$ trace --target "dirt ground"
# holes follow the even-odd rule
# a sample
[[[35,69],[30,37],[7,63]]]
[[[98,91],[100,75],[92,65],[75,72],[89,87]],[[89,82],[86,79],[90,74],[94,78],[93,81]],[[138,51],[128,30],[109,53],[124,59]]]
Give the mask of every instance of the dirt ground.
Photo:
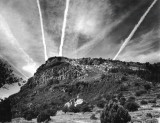
[[[100,118],[99,120],[100,114],[98,111],[96,114],[96,111],[92,112],[80,113],[72,113],[70,112],[66,113],[66,114],[61,111],[59,111],[56,116],[52,116],[51,119],[52,120],[48,122],[51,123],[100,123]],[[139,110],[140,111],[133,112],[129,112],[132,118],[132,122],[135,123],[160,123],[160,108],[151,108],[151,107],[146,105],[146,106],[141,107]],[[21,118],[16,118],[18,119],[14,119],[13,118],[12,123],[36,123],[36,119],[34,119],[31,121],[27,121]],[[94,113],[97,119],[91,120],[90,118]],[[153,116],[151,117],[147,116],[148,112],[149,113]]]
[[[51,116],[51,121],[48,122],[51,123],[100,123],[99,116],[101,115],[97,114],[95,115],[97,119],[98,120],[91,120],[90,117],[93,113],[92,112],[80,113],[66,113],[66,114],[62,112],[58,112],[56,116],[52,117]],[[16,118],[18,119],[14,119],[13,118],[12,123],[36,123],[36,119],[34,119],[31,121],[27,121],[21,118]]]
[[[63,114],[58,114],[57,116],[53,117],[51,117],[52,120],[48,123],[100,123],[99,116],[99,114],[96,114],[96,116],[97,120],[91,120],[90,118],[93,113],[85,112],[87,113],[82,114],[84,113],[65,113],[67,114],[61,113]]]

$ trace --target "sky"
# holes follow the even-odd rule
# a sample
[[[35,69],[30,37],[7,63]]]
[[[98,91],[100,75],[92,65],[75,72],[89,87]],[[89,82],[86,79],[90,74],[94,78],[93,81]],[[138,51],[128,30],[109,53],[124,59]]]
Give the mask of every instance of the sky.
[[[4,86],[7,88],[0,88],[0,98],[3,99],[4,99],[11,95],[20,91],[20,86],[19,88],[18,83],[14,83],[14,84]]]
[[[71,58],[92,57],[96,57],[109,58],[113,59],[123,43],[147,9],[154,0],[70,0],[66,25],[63,49],[63,56]],[[42,34],[39,11],[36,0],[0,0],[0,57],[9,62],[17,74],[20,74],[23,78],[27,78],[33,76],[39,66],[45,62],[44,49],[42,38]],[[160,1],[158,0],[146,17],[124,49],[117,58],[118,60],[138,62],[149,62],[151,63],[160,62],[160,12],[159,14],[160,6]],[[40,4],[43,21],[44,32],[47,56],[50,57],[58,56],[63,24],[66,0],[40,0]]]

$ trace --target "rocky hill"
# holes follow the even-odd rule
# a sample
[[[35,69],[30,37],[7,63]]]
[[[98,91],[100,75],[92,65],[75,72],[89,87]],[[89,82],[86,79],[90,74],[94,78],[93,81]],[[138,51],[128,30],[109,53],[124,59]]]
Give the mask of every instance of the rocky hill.
[[[112,95],[117,94],[123,92],[126,96],[135,95],[137,91],[148,89],[144,87],[147,84],[151,86],[155,86],[160,80],[160,63],[154,64],[144,63],[146,64],[139,63],[127,62],[108,60],[100,58],[91,58],[71,59],[63,57],[52,57],[47,60],[45,64],[41,65],[37,70],[33,77],[31,77],[25,85],[21,88],[20,92],[9,97],[11,101],[12,111],[13,118],[18,117],[24,117],[28,119],[37,117],[40,112],[46,110],[50,115],[54,115],[56,111],[62,108],[64,104],[70,100],[70,99],[74,98],[78,95],[83,99],[89,103],[95,105],[104,98],[108,98]]]

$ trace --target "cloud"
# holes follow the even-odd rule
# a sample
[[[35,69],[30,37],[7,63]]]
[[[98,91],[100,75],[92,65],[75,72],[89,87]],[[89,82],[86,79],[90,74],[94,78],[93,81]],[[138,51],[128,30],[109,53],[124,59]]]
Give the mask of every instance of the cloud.
[[[137,38],[131,41],[130,45],[129,43],[128,45],[123,52],[118,58],[119,59],[125,61],[144,62],[142,63],[147,62],[152,62],[150,63],[159,62],[160,60],[160,41],[159,43],[160,39],[159,30],[153,30],[149,32],[145,34],[144,34]]]
[[[9,1],[5,2],[2,0],[0,0],[0,7],[1,5],[0,11],[0,18],[1,16],[0,23],[0,32],[1,38],[0,43],[1,43],[0,47],[1,55],[9,62],[19,69],[27,76],[32,76],[34,71],[36,70],[38,66],[44,63],[44,51],[42,43],[42,39],[40,27],[39,15],[37,6],[35,1],[30,0],[26,1],[22,0],[7,0]],[[51,40],[51,35],[50,37],[47,33],[45,34],[48,47],[48,54],[50,57],[55,55],[58,53],[57,46],[55,45],[53,40]]]
[[[28,64],[33,64],[33,63],[35,64],[33,60],[25,51],[20,45],[16,38],[12,32],[8,24],[2,15],[0,15],[1,34],[4,36],[1,38],[1,48],[3,48],[3,51],[2,49],[1,54],[3,54],[3,55],[11,58],[15,60],[17,57],[17,61],[20,58],[24,63],[25,65],[25,63]],[[31,71],[26,71],[29,72]]]
[[[117,52],[120,46],[122,41],[126,38],[140,18],[144,13],[152,1],[153,0],[71,0],[70,3],[68,16],[67,21],[67,25],[63,50],[64,56],[73,58],[76,57],[94,57],[113,58]],[[44,51],[41,32],[38,8],[35,0],[0,0],[0,13],[1,17],[0,22],[0,54],[8,61],[23,72],[27,76],[32,76],[36,68],[45,62],[44,57]],[[151,11],[136,33],[132,39],[132,44],[128,45],[119,58],[124,60],[145,61],[150,61],[155,62],[159,61],[155,53],[158,53],[158,49],[152,48],[156,43],[158,45],[156,40],[159,39],[155,33],[150,31],[159,29],[159,22],[157,13],[159,8],[158,3]],[[44,28],[47,47],[47,55],[50,57],[57,56],[59,48],[65,7],[65,0],[40,0],[42,12],[44,23]],[[148,41],[150,37],[154,37],[151,35],[156,35],[154,41],[150,42]],[[146,39],[144,39],[145,35],[150,32],[150,36],[146,36]],[[150,60],[152,55],[155,56],[153,60]],[[135,48],[140,46],[142,46],[138,50]],[[132,59],[134,55],[136,59]],[[143,60],[138,60],[141,58],[143,57]],[[125,58],[126,54],[129,57]],[[143,38],[143,41],[140,40]],[[141,49],[145,49],[144,51]]]
[[[118,18],[123,15],[127,13],[133,9],[135,7],[143,4],[143,8],[144,6],[147,7],[149,2],[149,4],[153,1],[151,0],[108,0],[112,8],[112,10],[114,14],[113,13],[113,18]]]

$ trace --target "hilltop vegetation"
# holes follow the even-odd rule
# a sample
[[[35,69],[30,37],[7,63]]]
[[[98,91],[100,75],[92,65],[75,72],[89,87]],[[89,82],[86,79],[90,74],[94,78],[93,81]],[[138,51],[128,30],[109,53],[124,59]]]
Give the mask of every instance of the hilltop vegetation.
[[[20,92],[9,97],[9,99],[11,102],[12,109],[12,113],[13,117],[23,117],[27,119],[31,119],[37,117],[40,112],[48,112],[49,115],[53,116],[57,110],[61,110],[64,104],[78,95],[88,103],[91,105],[102,105],[98,103],[105,101],[103,99],[108,99],[112,96],[116,94],[123,93],[126,97],[132,95],[136,96],[140,96],[148,92],[153,89],[155,85],[159,82],[160,78],[159,74],[160,72],[160,64],[151,64],[147,63],[145,64],[139,63],[127,62],[108,60],[100,58],[93,58],[71,59],[63,57],[54,57],[47,60],[45,64],[41,65],[37,70],[33,77],[31,77],[25,85],[21,88]]]

